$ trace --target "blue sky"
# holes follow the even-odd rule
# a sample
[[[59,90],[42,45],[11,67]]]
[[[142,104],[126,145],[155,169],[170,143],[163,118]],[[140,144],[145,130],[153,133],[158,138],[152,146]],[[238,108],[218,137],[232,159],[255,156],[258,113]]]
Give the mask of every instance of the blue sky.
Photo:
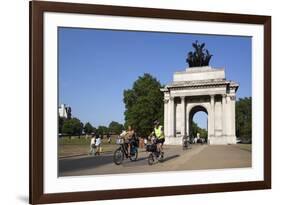
[[[192,48],[191,44],[197,40],[201,43],[204,42],[207,48],[213,56],[210,62],[211,67],[224,67],[227,79],[237,81],[240,85],[237,94],[238,98],[242,97],[251,96],[251,38],[247,37],[208,35],[184,34],[149,32],[120,31],[71,28],[59,28],[59,39],[58,43],[59,55],[59,104],[64,103],[72,107],[72,115],[79,118],[83,123],[90,122],[94,126],[107,125],[112,121],[124,122],[124,112],[123,93],[124,89],[130,89],[137,78],[145,73],[150,73],[155,77],[164,85],[171,82],[174,71],[183,71],[187,66],[185,61],[187,54]],[[206,114],[199,112],[195,114],[194,119],[201,127],[207,127]]]

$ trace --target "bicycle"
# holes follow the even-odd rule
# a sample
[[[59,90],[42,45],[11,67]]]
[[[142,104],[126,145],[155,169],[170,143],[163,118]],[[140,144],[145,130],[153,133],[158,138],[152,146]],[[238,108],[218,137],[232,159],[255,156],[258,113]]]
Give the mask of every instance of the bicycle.
[[[183,150],[189,149],[193,148],[191,146],[191,144],[190,140],[188,136],[184,135],[182,139]]]
[[[150,153],[148,157],[148,164],[151,165],[152,165],[157,162],[163,162],[164,160],[164,152],[158,151],[157,148],[156,138],[153,137],[151,141],[152,141],[152,143],[147,145],[146,147],[146,151]]]
[[[120,137],[119,136],[116,140],[116,144],[120,145],[115,151],[113,156],[113,160],[116,165],[120,165],[123,161],[125,157],[130,159],[132,161],[136,161],[138,157],[138,147],[132,142],[131,144],[130,155],[129,157],[128,151],[128,147],[124,141],[124,139]]]

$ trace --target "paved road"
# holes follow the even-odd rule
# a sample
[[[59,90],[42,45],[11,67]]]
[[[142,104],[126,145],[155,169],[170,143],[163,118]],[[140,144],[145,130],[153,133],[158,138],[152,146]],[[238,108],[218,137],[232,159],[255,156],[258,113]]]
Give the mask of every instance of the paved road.
[[[251,152],[240,148],[239,145],[193,145],[192,149],[182,150],[182,146],[165,146],[164,150],[165,154],[165,159],[163,163],[159,163],[149,166],[147,162],[147,156],[150,154],[143,150],[139,150],[139,157],[136,162],[132,162],[129,160],[124,160],[123,164],[118,166],[113,163],[113,155],[110,153],[104,154],[100,156],[84,156],[65,158],[59,160],[59,176],[73,176],[82,175],[105,174],[131,173],[144,172],[169,171],[189,170],[210,169],[233,168],[251,167]]]

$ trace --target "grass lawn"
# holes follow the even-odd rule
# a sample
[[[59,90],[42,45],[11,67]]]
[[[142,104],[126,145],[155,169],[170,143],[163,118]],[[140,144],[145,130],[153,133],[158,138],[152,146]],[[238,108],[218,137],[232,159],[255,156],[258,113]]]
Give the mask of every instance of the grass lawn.
[[[59,144],[58,153],[59,157],[63,157],[79,155],[86,155],[89,153],[90,147],[90,138],[80,137],[81,138],[75,137],[70,137],[72,138],[66,137],[62,137],[60,138],[59,139]],[[107,142],[107,138],[104,138],[102,141],[102,153],[114,152],[118,145],[115,144],[115,138],[117,137],[112,137],[111,139],[111,143],[109,143]]]

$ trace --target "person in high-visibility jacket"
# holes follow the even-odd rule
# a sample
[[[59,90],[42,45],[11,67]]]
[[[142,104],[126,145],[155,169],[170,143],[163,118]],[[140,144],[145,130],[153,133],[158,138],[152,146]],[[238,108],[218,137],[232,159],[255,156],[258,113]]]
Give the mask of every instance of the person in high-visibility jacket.
[[[161,153],[161,157],[163,154],[163,145],[165,141],[165,138],[164,131],[163,127],[157,119],[155,122],[154,120],[154,129],[150,136],[154,134],[156,137],[157,150]]]

